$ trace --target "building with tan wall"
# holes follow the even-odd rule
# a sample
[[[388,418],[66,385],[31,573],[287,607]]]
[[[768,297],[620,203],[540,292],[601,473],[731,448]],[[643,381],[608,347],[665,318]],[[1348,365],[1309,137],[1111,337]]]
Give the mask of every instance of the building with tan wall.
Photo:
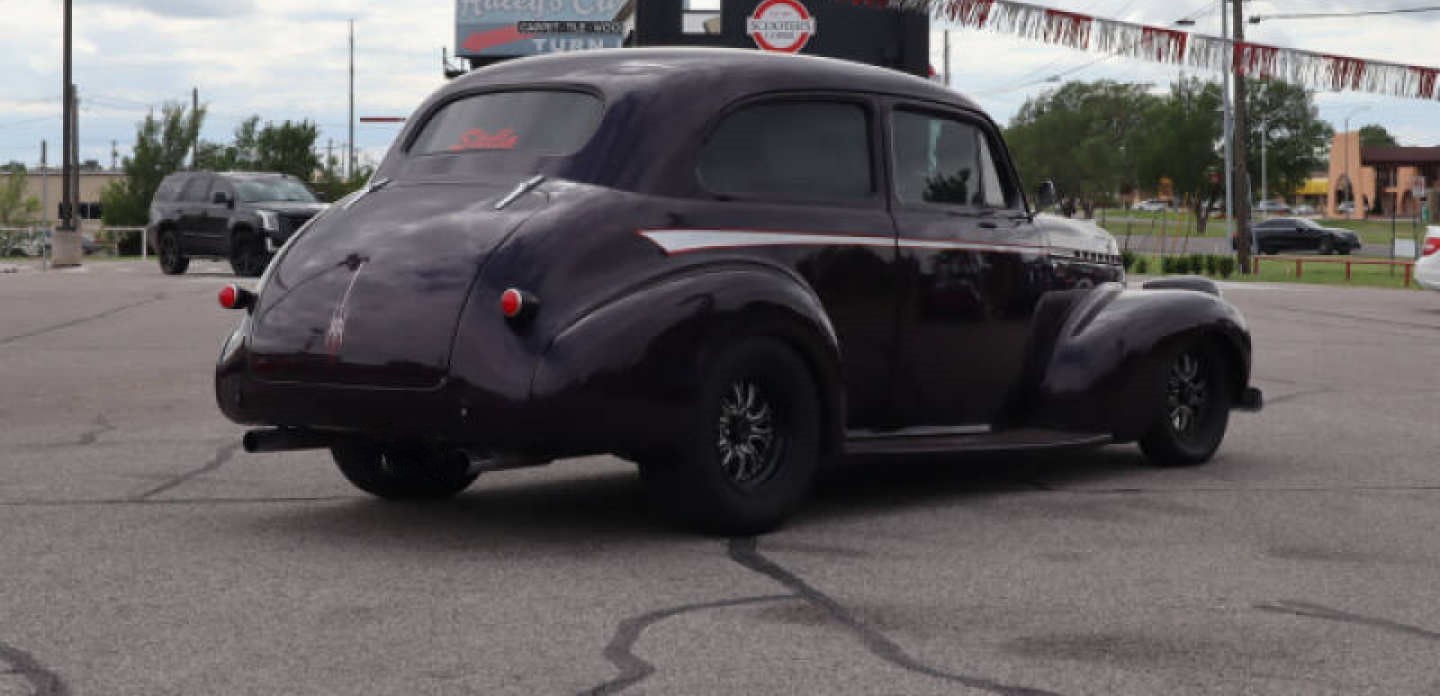
[[[1327,216],[1360,219],[1370,216],[1412,217],[1419,214],[1423,198],[1434,207],[1437,197],[1429,194],[1440,180],[1440,147],[1364,147],[1360,145],[1358,131],[1335,134],[1332,141],[1329,174],[1329,189],[1325,210]],[[1353,210],[1342,213],[1339,209],[1343,202],[1353,202]]]
[[[53,222],[58,218],[60,201],[62,197],[61,173],[58,168],[28,170],[24,197],[33,197],[43,204],[37,222]],[[124,173],[119,171],[96,170],[80,172],[79,189],[79,199],[82,218],[99,220],[101,193],[110,183],[125,179]],[[0,182],[4,181],[10,174],[0,173]]]

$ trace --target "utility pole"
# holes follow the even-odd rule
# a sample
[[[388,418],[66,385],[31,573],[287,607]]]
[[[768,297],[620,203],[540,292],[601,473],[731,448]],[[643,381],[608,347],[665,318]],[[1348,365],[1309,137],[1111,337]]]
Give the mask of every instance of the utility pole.
[[[950,39],[950,32],[947,28],[943,33],[943,83],[948,89],[951,85],[951,62]]]
[[[1268,200],[1267,156],[1268,124],[1268,120],[1261,120],[1259,123],[1260,127],[1261,151],[1262,156],[1261,161],[1261,178],[1260,195],[1259,200],[1263,202]]]
[[[114,171],[118,169],[118,140],[112,140],[111,165],[110,170]]]
[[[1243,75],[1236,75],[1234,81],[1234,95],[1232,133],[1234,166],[1232,195],[1239,199],[1234,212],[1235,232],[1237,245],[1237,260],[1242,272],[1247,274],[1251,271],[1252,241],[1250,226],[1250,196],[1246,163],[1247,105],[1246,83]],[[1244,41],[1243,0],[1232,0],[1235,46]],[[1234,55],[1234,51],[1228,51],[1228,55]],[[1235,68],[1232,60],[1231,71]]]
[[[349,135],[347,152],[346,181],[354,179],[355,142],[355,79],[354,58],[355,50],[354,19],[350,19],[349,24],[349,115],[348,122]]]
[[[77,176],[73,154],[76,150],[74,141],[76,116],[72,66],[72,0],[63,0],[63,21],[62,60],[63,64],[62,109],[62,213],[59,228],[53,233],[51,247],[53,265],[60,266],[80,265],[80,245],[74,217],[77,211],[76,201],[72,196],[76,187],[72,185],[72,178]]]

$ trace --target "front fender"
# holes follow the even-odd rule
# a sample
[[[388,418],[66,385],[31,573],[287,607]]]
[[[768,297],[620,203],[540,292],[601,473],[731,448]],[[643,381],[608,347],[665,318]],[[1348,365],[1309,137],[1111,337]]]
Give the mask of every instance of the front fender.
[[[567,423],[567,434],[608,450],[643,451],[671,444],[687,429],[706,357],[730,339],[743,335],[767,335],[788,343],[810,364],[827,410],[827,425],[832,432],[840,419],[839,347],[836,335],[817,297],[801,281],[782,270],[756,264],[727,264],[686,270],[643,285],[596,308],[556,334],[536,365],[531,390],[533,406]]]
[[[1136,439],[1149,428],[1160,408],[1159,359],[1168,347],[1195,338],[1212,341],[1226,358],[1232,396],[1238,400],[1249,380],[1251,342],[1247,327],[1239,311],[1219,296],[1193,290],[1171,289],[1122,290],[1113,285],[1098,289],[1073,306],[1055,340],[1039,382],[1035,420],[1048,427],[1082,431],[1112,433],[1120,442]]]

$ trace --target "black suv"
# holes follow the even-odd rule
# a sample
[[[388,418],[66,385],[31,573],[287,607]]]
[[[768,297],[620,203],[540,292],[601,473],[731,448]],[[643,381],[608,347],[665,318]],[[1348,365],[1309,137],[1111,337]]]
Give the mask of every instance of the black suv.
[[[191,257],[228,259],[237,275],[257,276],[262,273],[274,251],[297,229],[325,207],[299,179],[284,174],[236,172],[180,172],[166,176],[151,203],[149,229],[163,272],[170,275],[184,274]]]

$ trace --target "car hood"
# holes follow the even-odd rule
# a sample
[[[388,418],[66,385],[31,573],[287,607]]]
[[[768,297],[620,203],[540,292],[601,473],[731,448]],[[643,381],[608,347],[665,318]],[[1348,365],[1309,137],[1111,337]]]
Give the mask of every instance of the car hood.
[[[1113,254],[1117,253],[1114,237],[1091,220],[1077,220],[1049,214],[1038,214],[1035,219],[1036,226],[1045,232],[1048,244],[1052,247],[1065,250]]]
[[[260,379],[419,388],[439,386],[447,373],[457,322],[476,276],[486,259],[519,225],[547,204],[544,193],[523,194],[498,211],[495,205],[514,188],[473,183],[395,184],[339,203],[286,246],[267,271],[251,321],[250,368]]]

